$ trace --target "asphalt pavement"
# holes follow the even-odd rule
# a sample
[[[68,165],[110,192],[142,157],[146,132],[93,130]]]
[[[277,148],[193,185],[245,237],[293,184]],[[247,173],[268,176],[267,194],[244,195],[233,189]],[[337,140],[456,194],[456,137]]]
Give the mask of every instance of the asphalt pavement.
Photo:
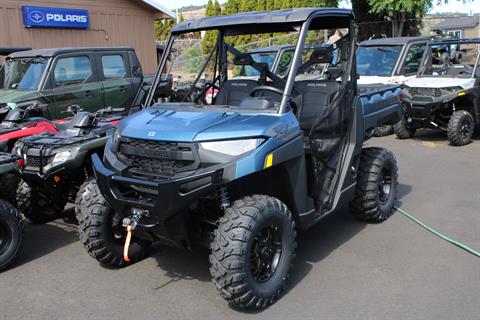
[[[263,312],[246,312],[230,308],[217,294],[209,275],[208,250],[200,249],[191,252],[170,248],[155,246],[151,257],[127,268],[118,270],[102,267],[89,256],[78,241],[75,226],[61,221],[40,225],[27,224],[24,245],[16,262],[10,269],[0,274],[0,320],[23,319],[116,319],[390,319],[480,319],[480,259],[432,235],[400,214],[396,214],[383,224],[367,224],[356,221],[345,208],[306,232],[300,233],[295,268],[288,290],[282,299]],[[368,145],[384,146],[392,150],[397,157],[400,169],[399,205],[424,222],[449,236],[480,250],[480,139],[465,147],[448,147],[445,134],[427,132],[412,140],[400,141],[393,136],[371,140]]]

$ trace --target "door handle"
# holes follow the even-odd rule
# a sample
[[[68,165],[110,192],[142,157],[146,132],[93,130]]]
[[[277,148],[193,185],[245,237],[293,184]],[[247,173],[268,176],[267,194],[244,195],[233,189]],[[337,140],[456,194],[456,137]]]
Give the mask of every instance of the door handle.
[[[118,91],[122,92],[126,92],[127,90],[128,89],[124,86],[120,86],[120,90]]]
[[[90,98],[91,97],[93,97],[93,92],[91,90],[87,90],[86,92],[85,90],[85,96],[86,96]]]

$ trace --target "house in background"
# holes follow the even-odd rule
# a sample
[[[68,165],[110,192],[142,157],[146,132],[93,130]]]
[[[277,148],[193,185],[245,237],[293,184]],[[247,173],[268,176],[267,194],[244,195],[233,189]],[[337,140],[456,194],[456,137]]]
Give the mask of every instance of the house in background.
[[[473,38],[480,37],[480,16],[462,16],[460,17],[454,17],[446,18],[439,23],[432,26],[431,29],[432,31],[437,30],[441,30],[444,34],[449,35],[453,37],[460,38]]]

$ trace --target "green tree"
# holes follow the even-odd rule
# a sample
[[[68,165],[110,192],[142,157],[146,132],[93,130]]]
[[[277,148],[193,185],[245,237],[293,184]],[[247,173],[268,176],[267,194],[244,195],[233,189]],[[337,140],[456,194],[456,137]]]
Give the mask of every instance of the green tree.
[[[175,19],[165,19],[167,20],[163,20],[155,21],[154,27],[155,31],[155,36],[157,41],[165,41],[168,37],[172,28],[175,24]]]
[[[257,6],[256,10],[259,11],[265,11],[267,8],[267,1],[265,0],[257,0]]]
[[[229,15],[239,13],[240,9],[240,1],[238,0],[227,0],[226,5],[225,3],[224,13]]]
[[[420,18],[424,16],[432,6],[432,0],[368,0],[368,4],[370,5],[370,12],[376,14],[385,14],[392,22],[392,27],[393,29],[392,34],[395,36],[402,36],[405,24],[409,15],[413,15],[418,18]]]
[[[215,0],[214,5],[214,16],[218,16],[222,15],[222,8],[219,2],[217,1],[219,0]]]
[[[211,31],[207,31],[204,36],[202,40],[202,49],[203,53],[208,54],[206,53],[212,52],[211,51],[215,45],[218,32],[213,30]],[[206,9],[206,15],[207,17],[212,16],[217,16],[215,6],[212,0],[208,0],[207,6]],[[214,2],[218,3],[218,1],[217,0]]]

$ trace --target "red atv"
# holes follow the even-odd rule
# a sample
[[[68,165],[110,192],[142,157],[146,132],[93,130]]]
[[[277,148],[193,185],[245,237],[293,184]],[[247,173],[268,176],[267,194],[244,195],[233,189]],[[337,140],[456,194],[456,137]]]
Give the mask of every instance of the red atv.
[[[68,121],[60,120],[54,122],[42,117],[37,116],[42,114],[42,107],[37,104],[33,104],[27,107],[11,109],[0,124],[0,152],[11,152],[15,142],[21,138],[47,132],[52,134],[56,134],[63,128],[68,125]],[[0,192],[3,198],[15,204],[16,190],[19,180],[17,175],[13,173],[0,174]]]

